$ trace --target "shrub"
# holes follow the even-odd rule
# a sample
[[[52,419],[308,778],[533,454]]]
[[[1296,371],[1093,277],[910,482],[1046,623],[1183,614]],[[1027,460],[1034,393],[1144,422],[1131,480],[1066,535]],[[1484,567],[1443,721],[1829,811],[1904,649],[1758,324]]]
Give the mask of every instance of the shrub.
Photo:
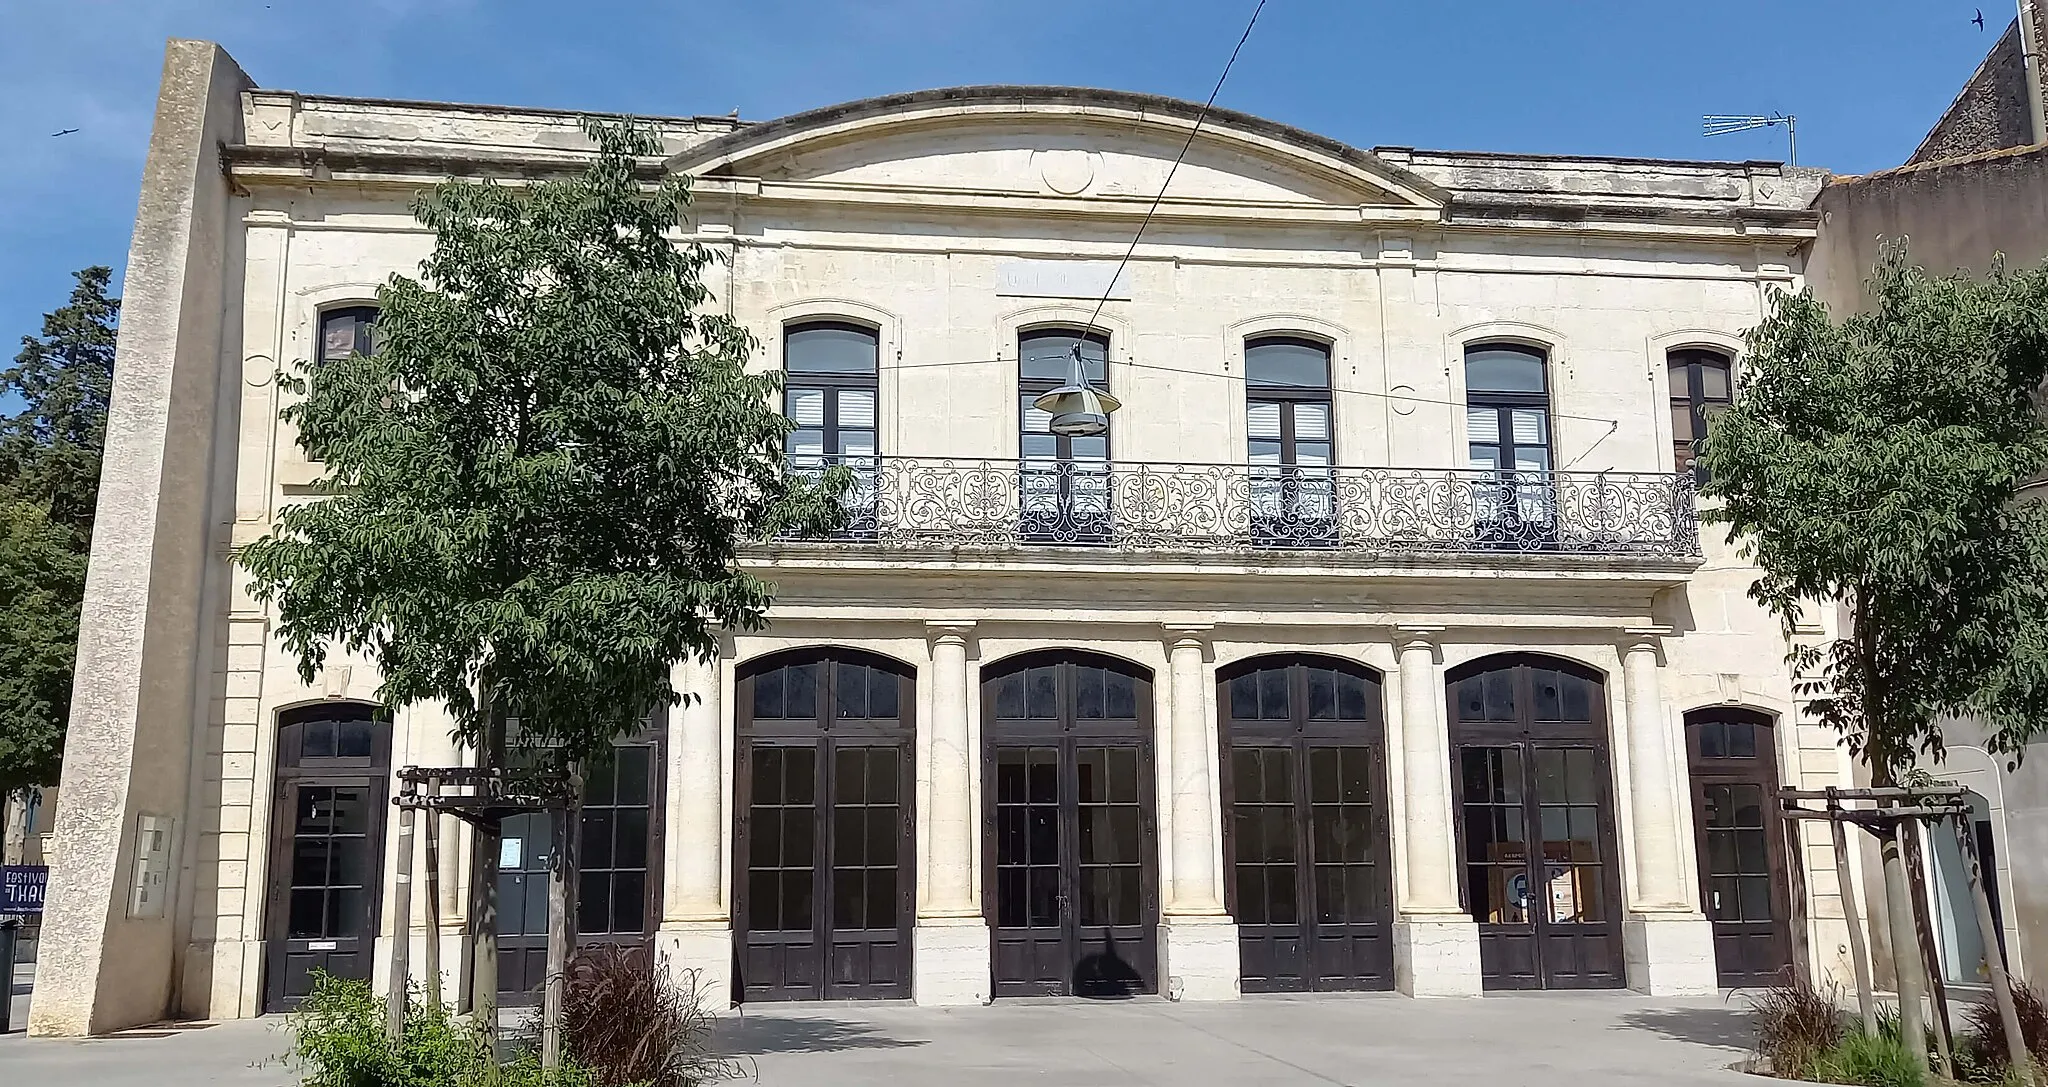
[[[569,963],[564,979],[563,1032],[565,1049],[604,1087],[686,1087],[739,1077],[742,1071],[734,1062],[708,1052],[713,1016],[703,1008],[693,981],[679,982],[657,964],[650,949],[600,945],[579,950]]]
[[[1810,1067],[1807,1078],[1841,1084],[1858,1084],[1870,1087],[1924,1087],[1926,1075],[1920,1070],[1895,1036],[1867,1035],[1859,1031],[1848,1035],[1818,1058]]]
[[[1756,1018],[1756,1052],[1768,1060],[1774,1075],[1791,1078],[1811,1078],[1810,1071],[1817,1060],[1842,1042],[1846,1032],[1835,985],[1830,984],[1824,991],[1802,979],[1789,985],[1776,986],[1748,998]]]
[[[490,1038],[467,1020],[455,1018],[414,995],[409,999],[406,1030],[395,1048],[384,1035],[388,1005],[365,982],[335,978],[324,973],[316,975],[312,991],[288,1017],[285,1028],[292,1038],[284,1060],[300,1072],[305,1087],[485,1087],[496,1076],[499,1087],[592,1087],[589,1075],[569,1061],[555,1073],[544,1073],[530,1051],[497,1069]]]
[[[1971,1006],[1966,1014],[1965,1038],[1958,1048],[1968,1048],[1971,1058],[1986,1069],[2002,1072],[2008,1064],[2008,1045],[2003,1021],[1994,998],[1988,996]],[[2048,1001],[2023,981],[2014,978],[2011,985],[2024,1046],[2038,1065],[2048,1064]]]

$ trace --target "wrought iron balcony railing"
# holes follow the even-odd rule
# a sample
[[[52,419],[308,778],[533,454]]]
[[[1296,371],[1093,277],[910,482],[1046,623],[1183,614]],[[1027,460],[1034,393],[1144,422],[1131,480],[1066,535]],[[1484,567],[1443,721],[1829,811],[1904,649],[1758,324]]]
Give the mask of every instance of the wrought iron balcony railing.
[[[1700,554],[1693,481],[1688,474],[1174,464],[1039,460],[1012,461],[849,457],[832,459],[853,469],[857,481],[844,500],[849,518],[842,530],[816,538],[889,548],[1004,549],[1047,546],[1171,552],[1303,550],[1364,554],[1537,552],[1683,559]],[[797,471],[819,468],[818,458],[793,460]]]

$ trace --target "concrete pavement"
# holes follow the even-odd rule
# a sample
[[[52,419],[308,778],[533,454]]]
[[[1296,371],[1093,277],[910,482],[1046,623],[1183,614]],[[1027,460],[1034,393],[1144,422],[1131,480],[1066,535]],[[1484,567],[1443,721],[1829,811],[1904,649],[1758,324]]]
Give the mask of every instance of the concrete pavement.
[[[993,1007],[930,1009],[891,1004],[782,1005],[728,1016],[720,1026],[720,1043],[768,1087],[959,1087],[964,1084],[1046,1087],[1371,1087],[1425,1083],[1508,1087],[1599,1087],[1639,1083],[1750,1085],[1766,1082],[1726,1070],[1749,1042],[1749,1020],[1741,999],[1659,1000],[1612,992],[1497,995],[1473,1000],[1413,1000],[1395,995],[1255,997],[1228,1004],[1175,1004],[1162,1001],[1033,1003],[1012,1001]],[[179,1087],[212,1084],[282,1087],[296,1078],[271,1058],[285,1047],[275,1019],[224,1023],[198,1028],[149,1030],[97,1041],[0,1038],[0,1083],[70,1087]]]

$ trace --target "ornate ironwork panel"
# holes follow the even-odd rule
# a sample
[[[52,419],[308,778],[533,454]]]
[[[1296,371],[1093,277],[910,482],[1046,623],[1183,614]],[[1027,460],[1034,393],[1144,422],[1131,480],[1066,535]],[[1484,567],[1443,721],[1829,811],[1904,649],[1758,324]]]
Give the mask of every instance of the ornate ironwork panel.
[[[846,497],[847,525],[825,538],[900,548],[1016,548],[1048,545],[1164,552],[1319,550],[1367,554],[1529,552],[1683,558],[1700,554],[1694,484],[1689,474],[1243,465],[877,458],[852,463],[857,482]]]

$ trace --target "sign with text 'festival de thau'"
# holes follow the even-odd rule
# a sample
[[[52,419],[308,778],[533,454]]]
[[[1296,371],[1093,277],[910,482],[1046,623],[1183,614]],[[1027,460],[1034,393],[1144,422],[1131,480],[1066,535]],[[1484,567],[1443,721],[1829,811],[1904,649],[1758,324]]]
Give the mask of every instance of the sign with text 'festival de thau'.
[[[10,865],[0,867],[0,915],[17,915],[40,914],[43,910],[44,896],[48,878],[47,866]]]

